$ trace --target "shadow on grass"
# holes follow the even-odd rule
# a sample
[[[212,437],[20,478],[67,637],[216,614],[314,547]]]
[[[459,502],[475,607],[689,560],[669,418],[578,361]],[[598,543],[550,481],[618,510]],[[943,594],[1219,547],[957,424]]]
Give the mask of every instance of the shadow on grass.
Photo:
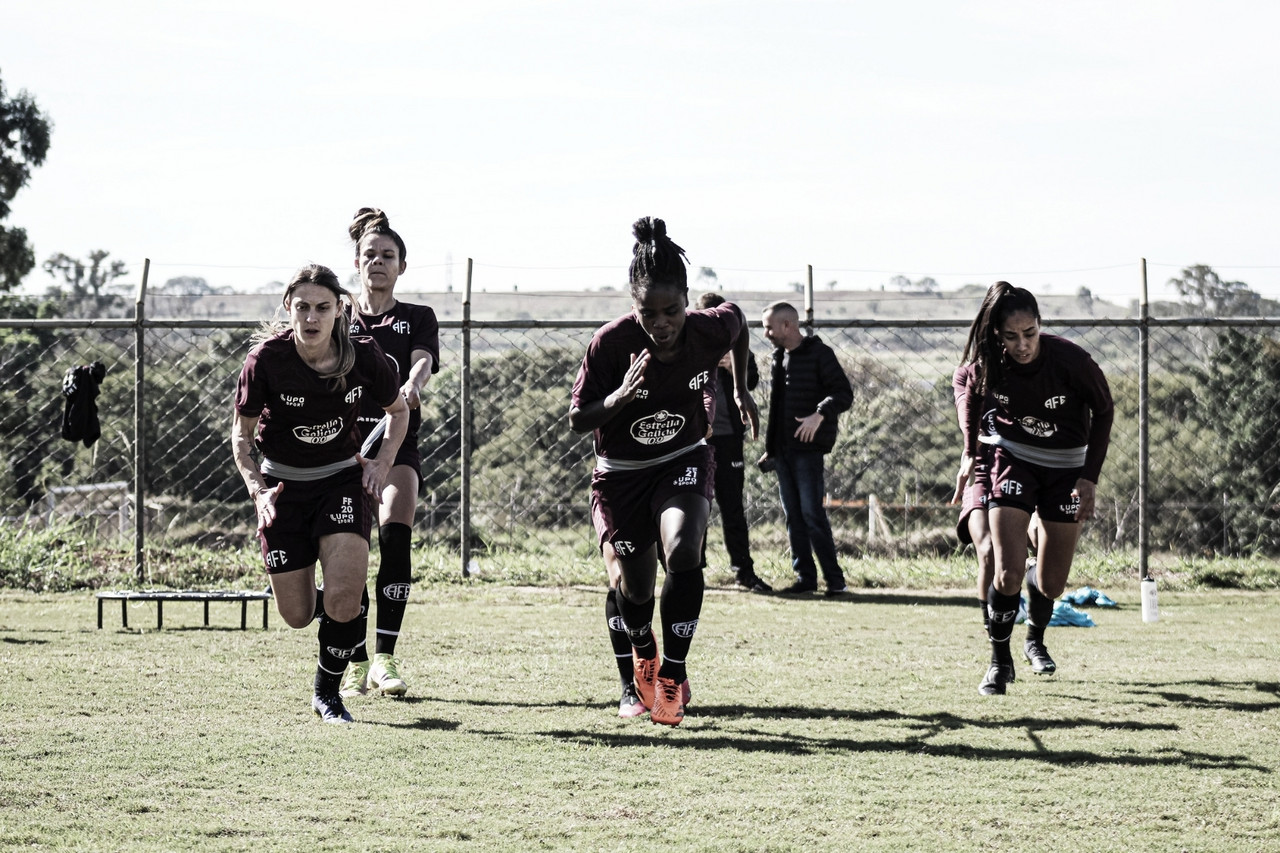
[[[1160,701],[1149,700],[1147,704],[1154,706],[1174,704],[1189,708],[1204,710],[1217,710],[1247,713],[1265,712],[1280,709],[1280,682],[1226,681],[1205,679],[1174,682],[1170,683],[1154,682],[1131,683],[1127,686],[1140,696],[1158,697]],[[1242,691],[1248,694],[1265,694],[1273,698],[1269,701],[1255,702],[1214,698],[1174,689],[1178,687],[1200,687]]]
[[[1121,730],[1136,732],[1179,732],[1180,725],[1136,720],[1094,719],[1083,717],[1043,718],[1025,716],[1000,720],[967,717],[947,712],[916,715],[889,709],[828,709],[797,706],[691,705],[686,728],[668,729],[638,724],[627,731],[578,731],[559,729],[530,733],[580,745],[620,748],[675,746],[686,749],[773,753],[801,756],[834,752],[909,753],[984,761],[1021,759],[1041,761],[1055,766],[1092,765],[1138,767],[1176,765],[1199,769],[1248,770],[1270,774],[1273,768],[1255,762],[1248,755],[1211,753],[1163,746],[1145,753],[1115,750],[1100,753],[1084,749],[1053,749],[1043,744],[1044,733],[1077,733],[1086,740],[1092,733]],[[855,724],[899,724],[915,732],[900,739],[808,736],[750,727],[729,734],[720,730],[720,721],[746,719],[844,722]],[[993,731],[1023,732],[1030,745],[1023,747],[998,747],[930,743],[941,733]],[[521,703],[479,701],[459,704],[552,708],[557,707],[582,708],[574,703]],[[505,740],[520,740],[527,736],[508,731],[490,730],[477,733]],[[1280,685],[1242,683],[1272,692],[1280,689]],[[1243,710],[1265,710],[1267,705],[1242,705]],[[611,702],[599,707],[606,713],[614,709]]]
[[[35,645],[46,644],[50,641],[41,639],[26,639],[15,637],[2,637],[0,642],[13,645]]]

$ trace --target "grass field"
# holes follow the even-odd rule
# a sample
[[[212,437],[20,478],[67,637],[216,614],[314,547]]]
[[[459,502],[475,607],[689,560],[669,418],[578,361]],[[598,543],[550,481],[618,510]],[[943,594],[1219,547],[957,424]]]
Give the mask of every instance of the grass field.
[[[371,696],[351,702],[356,726],[322,726],[308,710],[315,629],[240,630],[238,606],[213,605],[211,629],[202,629],[200,604],[170,604],[163,631],[154,631],[154,605],[137,605],[123,631],[115,604],[99,631],[92,594],[0,593],[0,849],[117,850],[647,850],[665,847],[704,850],[1012,850],[1270,850],[1280,845],[1280,753],[1279,594],[1272,592],[1161,593],[1162,621],[1142,624],[1134,590],[1108,590],[1123,607],[1095,613],[1098,627],[1049,630],[1060,675],[1037,679],[1023,666],[1007,697],[978,697],[986,650],[977,610],[967,591],[874,591],[833,602],[710,591],[690,662],[694,696],[685,724],[674,730],[616,718],[617,681],[603,628],[602,589],[427,585],[410,606],[401,651],[412,692],[403,700]]]

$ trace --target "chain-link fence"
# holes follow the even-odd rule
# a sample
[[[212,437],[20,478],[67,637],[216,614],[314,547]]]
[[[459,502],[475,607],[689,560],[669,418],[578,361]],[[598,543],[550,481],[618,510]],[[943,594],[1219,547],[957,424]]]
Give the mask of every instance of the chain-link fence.
[[[253,537],[252,508],[229,457],[232,392],[256,322],[243,320],[48,319],[13,317],[0,321],[0,444],[6,464],[0,472],[0,513],[7,524],[73,521],[100,535],[133,539],[140,550],[178,543],[243,544]],[[1142,543],[1150,555],[1280,554],[1280,426],[1280,320],[1046,319],[1045,329],[1076,341],[1093,354],[1110,381],[1117,409],[1111,447],[1098,491],[1099,517],[1085,528],[1082,550],[1134,554]],[[420,443],[425,464],[416,538],[474,554],[594,552],[587,508],[593,455],[590,439],[568,429],[569,390],[597,320],[441,320],[441,371],[426,387]],[[949,379],[967,334],[967,320],[824,320],[813,325],[840,356],[856,389],[853,410],[841,417],[841,434],[827,465],[829,509],[843,554],[943,554],[954,548],[955,508],[948,505],[961,452]],[[91,448],[59,439],[63,377],[71,367],[95,361],[107,368],[97,401],[102,435]],[[758,564],[781,571],[789,562],[775,480],[749,466],[745,499]],[[764,409],[769,394],[768,355],[756,322],[756,356],[763,370],[756,397]],[[1143,516],[1139,423],[1149,424],[1149,463]],[[464,396],[471,418],[469,467],[462,456]],[[724,564],[714,515],[708,556],[714,566]],[[1147,400],[1142,399],[1144,343]]]

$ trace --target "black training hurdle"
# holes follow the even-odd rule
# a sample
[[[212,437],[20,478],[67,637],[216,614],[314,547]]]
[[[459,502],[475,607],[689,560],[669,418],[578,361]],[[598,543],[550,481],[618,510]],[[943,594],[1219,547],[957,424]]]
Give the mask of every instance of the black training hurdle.
[[[157,630],[163,627],[163,604],[168,601],[195,601],[204,603],[204,626],[209,627],[209,603],[214,602],[239,602],[241,606],[241,630],[247,629],[247,608],[250,601],[261,601],[263,605],[262,626],[265,631],[268,627],[268,606],[272,596],[271,592],[257,591],[140,590],[118,590],[97,592],[98,628],[103,628],[103,603],[108,600],[121,600],[122,626],[128,629],[128,603],[139,601],[154,601],[157,605]]]

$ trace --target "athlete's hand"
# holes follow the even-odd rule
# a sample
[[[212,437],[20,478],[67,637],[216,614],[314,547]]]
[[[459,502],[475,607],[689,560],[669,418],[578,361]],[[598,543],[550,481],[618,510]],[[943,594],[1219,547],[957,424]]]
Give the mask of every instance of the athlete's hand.
[[[1085,479],[1078,479],[1072,494],[1080,502],[1075,516],[1077,522],[1088,520],[1095,516],[1095,500],[1096,484]]]
[[[975,479],[975,463],[973,458],[964,452],[957,476],[955,493],[948,504],[953,505],[961,502],[965,490],[972,485]]]
[[[605,401],[606,408],[611,409],[623,406],[632,401],[636,396],[643,382],[643,376],[650,359],[650,353],[647,349],[639,354],[630,354],[631,362],[621,384]]]
[[[382,463],[378,458],[367,459],[360,455],[356,455],[362,467],[362,485],[364,490],[373,500],[377,505],[382,503],[382,493],[390,465]]]
[[[797,417],[794,419],[800,423],[794,434],[801,442],[807,443],[812,442],[815,437],[819,427],[824,420],[824,416],[820,412],[816,412],[804,418]]]
[[[749,392],[735,389],[735,401],[739,410],[743,424],[749,426],[752,440],[758,439],[760,418],[758,407],[752,396]]]
[[[284,483],[282,482],[273,487],[260,489],[253,496],[257,520],[257,530],[260,534],[264,529],[271,526],[277,516],[275,504],[279,494],[283,491]]]
[[[410,381],[404,384],[401,389],[401,395],[410,409],[418,408],[421,404],[421,399],[419,391],[414,382]]]

